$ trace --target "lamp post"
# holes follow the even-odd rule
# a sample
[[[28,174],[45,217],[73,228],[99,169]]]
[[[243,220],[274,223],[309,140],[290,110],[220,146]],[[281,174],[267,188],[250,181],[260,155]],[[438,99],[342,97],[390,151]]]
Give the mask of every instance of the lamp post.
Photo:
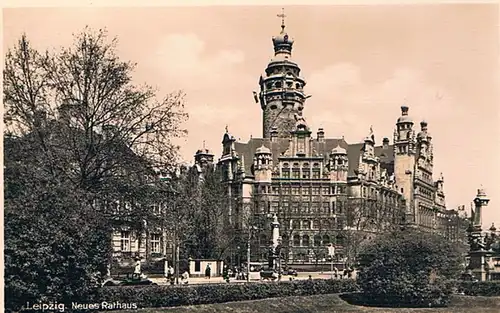
[[[178,234],[178,223],[174,223],[174,239],[173,241],[174,245],[172,253],[173,251],[174,272],[176,283],[177,284],[179,284],[179,256],[180,252]],[[173,196],[173,201],[172,208],[176,218],[177,216],[177,208],[176,204],[177,200],[177,194],[179,194],[180,193],[176,190],[174,188],[170,183],[169,185],[169,189]],[[171,177],[161,177],[160,180],[161,181],[171,182],[172,181]],[[166,255],[166,251],[165,249],[165,253]]]
[[[248,283],[250,280],[250,271],[251,253],[251,239],[253,231],[254,230],[257,228],[253,225],[249,225],[248,229],[247,248],[247,258],[246,275],[246,279]]]

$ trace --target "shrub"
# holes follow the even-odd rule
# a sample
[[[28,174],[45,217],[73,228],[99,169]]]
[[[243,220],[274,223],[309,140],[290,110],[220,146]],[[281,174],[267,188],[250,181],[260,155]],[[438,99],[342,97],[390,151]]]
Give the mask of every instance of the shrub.
[[[298,280],[278,282],[241,284],[220,284],[177,286],[156,286],[134,287],[106,287],[101,289],[99,293],[99,301],[129,303],[136,303],[139,308],[158,307],[166,307],[205,304],[218,303],[269,298],[292,296],[303,296],[319,294],[325,294],[357,291],[358,288],[355,282],[351,280]]]
[[[436,235],[409,228],[398,230],[381,236],[363,248],[360,257],[360,264],[358,282],[361,288],[366,302],[373,305],[392,306],[427,307],[432,306],[447,306],[452,290],[452,285],[448,280],[457,277],[462,269],[462,248]]]
[[[69,194],[63,186],[47,184],[46,191],[38,192],[31,190],[32,200],[27,202],[25,197],[18,199],[10,199],[6,201],[5,222],[5,305],[6,311],[17,311],[28,302],[55,302],[88,301],[98,291],[99,281],[106,270],[105,266],[110,246],[109,232],[102,220],[92,217],[92,213],[79,203],[84,202],[74,193]]]
[[[488,281],[480,282],[464,281],[460,281],[459,284],[459,291],[463,291],[465,295],[474,296],[489,296],[487,297],[496,296],[500,296],[500,281]]]

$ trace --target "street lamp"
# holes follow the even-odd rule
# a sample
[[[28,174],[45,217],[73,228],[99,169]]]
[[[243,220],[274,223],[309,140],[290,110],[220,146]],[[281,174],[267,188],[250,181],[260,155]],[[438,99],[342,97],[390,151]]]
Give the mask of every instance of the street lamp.
[[[248,283],[250,280],[250,270],[251,252],[251,239],[253,231],[257,229],[257,227],[253,225],[249,225],[248,231],[247,246],[247,258],[246,279]]]
[[[179,283],[179,256],[180,252],[178,236],[178,228],[177,230],[178,223],[174,223],[174,273],[177,286]],[[172,181],[171,177],[165,176],[167,177],[160,177],[160,181],[167,182],[171,182],[168,186],[170,191],[173,195],[173,211],[177,218],[177,208],[176,204],[177,200],[177,195],[180,193],[176,190],[175,190],[171,183]],[[166,248],[165,250],[165,256],[166,254]]]

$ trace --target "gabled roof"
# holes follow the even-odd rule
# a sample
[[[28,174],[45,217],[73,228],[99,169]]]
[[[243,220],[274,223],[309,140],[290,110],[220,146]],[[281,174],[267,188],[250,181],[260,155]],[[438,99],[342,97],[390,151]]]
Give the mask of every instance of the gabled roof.
[[[274,164],[278,164],[278,158],[289,146],[289,138],[280,138],[273,142],[269,139],[255,138],[251,138],[247,143],[235,142],[235,149],[239,156],[243,156],[245,160],[245,173],[247,176],[251,176],[251,168],[256,150],[263,145],[271,150]],[[358,168],[359,162],[359,157],[364,144],[362,143],[358,143],[349,145],[344,139],[330,138],[322,141],[314,140],[314,148],[316,152],[326,158],[335,147],[339,146],[347,150],[347,153],[349,161],[349,169],[348,176],[355,175],[354,170]],[[393,153],[393,146],[389,146],[386,150],[381,146],[375,148],[375,154],[380,157],[382,167],[388,169],[390,174],[392,171],[394,158]]]

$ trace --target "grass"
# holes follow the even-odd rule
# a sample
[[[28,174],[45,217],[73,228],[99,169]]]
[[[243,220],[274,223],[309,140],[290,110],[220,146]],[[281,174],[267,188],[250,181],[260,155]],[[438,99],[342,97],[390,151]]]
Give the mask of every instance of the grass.
[[[160,308],[142,309],[138,311],[144,313],[170,312],[175,313],[183,313],[187,312],[202,313],[254,313],[258,312],[273,313],[342,313],[346,312],[355,313],[472,313],[496,313],[500,312],[500,297],[480,297],[458,296],[454,297],[451,305],[447,308],[377,308],[357,306],[351,305],[341,299],[338,295],[331,294],[329,295],[322,295],[298,297],[289,297],[227,303],[170,308]],[[122,311],[119,313],[128,313],[137,312],[137,310],[133,311]]]

